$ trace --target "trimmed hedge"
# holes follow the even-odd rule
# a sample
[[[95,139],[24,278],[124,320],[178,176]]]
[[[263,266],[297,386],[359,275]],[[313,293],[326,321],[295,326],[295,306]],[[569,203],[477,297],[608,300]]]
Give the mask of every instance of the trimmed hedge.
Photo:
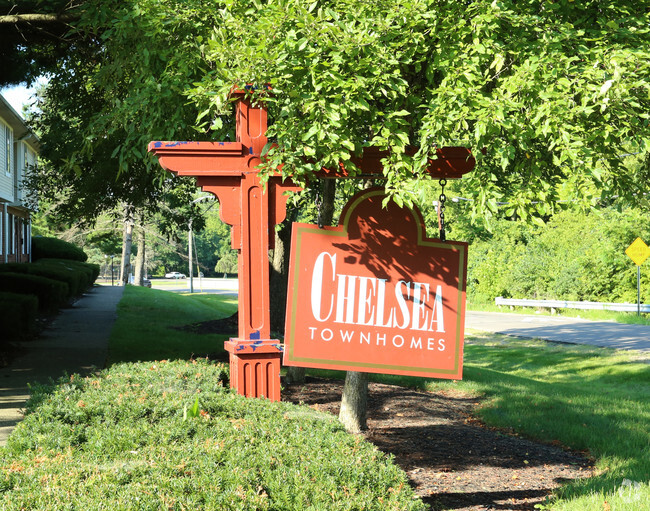
[[[100,272],[100,267],[96,264],[70,260],[54,259],[41,259],[37,263],[45,267],[69,271],[73,271],[84,276],[83,277],[81,284],[82,289],[80,294],[93,285]]]
[[[41,276],[64,282],[69,286],[68,298],[72,298],[81,295],[93,285],[100,271],[99,265],[68,260],[50,259],[42,259],[33,263],[11,263],[0,265],[0,273],[8,272],[35,275]]]
[[[53,312],[66,303],[69,292],[68,285],[64,282],[36,275],[22,273],[4,272],[0,274],[0,292],[18,293],[35,295],[38,299],[39,309],[43,311]]]
[[[0,292],[8,292],[13,296],[24,297],[25,303],[35,304],[33,309],[47,312],[52,312],[68,303],[75,297],[81,295],[93,285],[99,273],[99,265],[70,260],[50,259],[42,259],[33,263],[10,263],[0,265]],[[0,312],[0,322],[3,326],[3,331],[12,338],[29,335],[34,329],[35,325],[36,313],[32,311],[32,305],[24,305],[21,297],[21,301],[8,305],[1,305],[10,300],[4,299],[0,304],[3,308]],[[6,330],[3,325],[10,325]]]
[[[10,263],[5,265],[0,265],[0,272],[4,273],[8,272],[35,275],[45,277],[64,282],[68,285],[68,298],[72,298],[81,294],[87,289],[87,279],[86,274],[64,268],[58,268],[44,265],[37,263]]]
[[[87,261],[87,255],[83,250],[75,245],[56,238],[44,237],[32,237],[32,260],[36,261],[40,259],[47,258],[66,259],[83,262]]]
[[[2,341],[6,342],[19,339],[26,336],[31,333],[34,329],[38,308],[38,301],[37,296],[17,293],[0,292],[0,325],[2,325]]]

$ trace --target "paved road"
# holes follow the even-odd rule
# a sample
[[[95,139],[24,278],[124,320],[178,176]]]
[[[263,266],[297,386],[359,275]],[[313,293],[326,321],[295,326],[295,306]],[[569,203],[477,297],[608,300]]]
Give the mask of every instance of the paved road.
[[[596,346],[650,352],[650,326],[644,325],[630,325],[607,321],[593,321],[576,318],[553,316],[484,312],[466,312],[466,329],[473,329],[529,338],[535,338],[568,343],[587,344]]]
[[[484,312],[466,312],[466,328],[499,333],[528,338],[537,338],[560,342],[583,344],[620,349],[629,349],[650,352],[650,326],[640,325],[628,325],[607,321],[592,321],[576,318],[530,314],[521,314]],[[202,292],[236,295],[238,287],[236,279],[206,278],[202,279],[194,279],[194,292]],[[181,280],[153,279],[152,288],[181,292],[189,292],[189,283],[187,279]]]
[[[238,282],[236,278],[200,278],[193,278],[193,292],[198,293],[202,292],[205,293],[218,294],[237,295],[238,291]],[[156,279],[151,279],[153,289],[158,289],[182,293],[186,293],[190,291],[190,279],[168,279],[158,278]]]

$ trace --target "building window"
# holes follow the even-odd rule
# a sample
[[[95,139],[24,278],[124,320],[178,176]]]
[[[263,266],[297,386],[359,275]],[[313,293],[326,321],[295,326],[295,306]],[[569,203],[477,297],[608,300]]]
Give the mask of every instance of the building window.
[[[8,248],[7,252],[10,256],[15,253],[15,222],[13,214],[7,214],[7,248]]]
[[[13,166],[13,132],[9,126],[5,125],[4,127],[5,135],[5,170],[5,174],[10,176]]]

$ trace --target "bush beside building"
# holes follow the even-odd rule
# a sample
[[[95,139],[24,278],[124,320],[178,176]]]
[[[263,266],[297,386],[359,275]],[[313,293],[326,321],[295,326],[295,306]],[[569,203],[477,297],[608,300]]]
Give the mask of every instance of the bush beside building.
[[[100,269],[98,265],[84,262],[87,258],[83,250],[69,243],[51,238],[34,238],[33,247],[38,246],[39,259],[31,263],[9,263],[0,265],[0,329],[2,340],[16,340],[30,335],[35,329],[37,314],[50,314],[65,306],[92,287],[99,273]]]

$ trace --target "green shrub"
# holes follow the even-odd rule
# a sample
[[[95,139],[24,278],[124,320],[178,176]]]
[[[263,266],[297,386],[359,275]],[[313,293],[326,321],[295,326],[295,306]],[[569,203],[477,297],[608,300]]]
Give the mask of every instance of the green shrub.
[[[64,282],[36,275],[25,274],[8,272],[0,273],[0,291],[23,294],[34,295],[38,298],[39,309],[45,311],[53,312],[66,303],[66,299],[69,293],[68,285]]]
[[[81,293],[88,289],[93,285],[99,274],[101,268],[96,264],[76,261],[61,259],[42,259],[37,262],[40,265],[72,271],[76,272],[83,276],[81,280]]]
[[[70,268],[49,266],[37,262],[35,263],[11,263],[4,265],[0,265],[0,272],[8,272],[28,274],[41,276],[64,282],[68,285],[68,299],[82,294],[87,289],[87,278],[86,274]]]
[[[38,301],[37,297],[33,295],[4,292],[0,292],[0,325],[2,325],[2,341],[4,342],[21,339],[27,336],[34,331],[35,327],[38,307]]]
[[[221,386],[220,377],[225,367],[200,360],[115,365],[97,377],[64,379],[55,390],[37,388],[26,417],[10,437],[5,451],[0,451],[0,465],[4,467],[0,496],[0,509],[122,509],[291,510],[314,509],[419,510],[426,508],[409,487],[406,476],[389,458],[364,439],[347,434],[335,417],[304,407],[258,399],[247,399]]]
[[[45,258],[69,259],[70,260],[85,262],[88,259],[86,253],[80,248],[75,245],[56,238],[44,237],[32,237],[32,260],[34,261]]]

